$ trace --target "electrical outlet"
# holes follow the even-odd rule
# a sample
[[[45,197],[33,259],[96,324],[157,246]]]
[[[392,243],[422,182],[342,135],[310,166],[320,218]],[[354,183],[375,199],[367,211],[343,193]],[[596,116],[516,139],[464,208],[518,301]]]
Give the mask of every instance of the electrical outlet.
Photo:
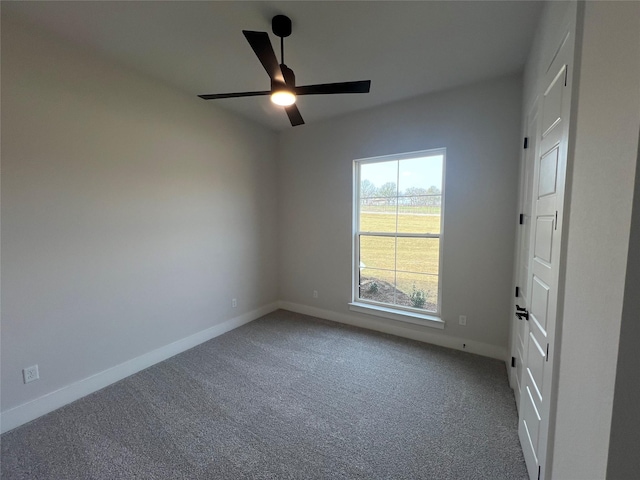
[[[467,318],[465,315],[460,315],[459,318],[459,324],[463,326],[466,326]]]
[[[237,300],[238,299],[234,298],[232,300],[232,308],[236,308],[237,306]]]
[[[313,292],[313,298],[318,298],[318,292],[319,291],[315,290]]]
[[[23,379],[25,384],[39,379],[39,377],[38,364],[31,366],[23,369]]]

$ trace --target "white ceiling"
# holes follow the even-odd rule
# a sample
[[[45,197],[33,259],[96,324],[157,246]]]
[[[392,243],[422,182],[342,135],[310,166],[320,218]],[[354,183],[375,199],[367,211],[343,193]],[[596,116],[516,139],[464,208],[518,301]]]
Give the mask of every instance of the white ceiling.
[[[294,33],[285,40],[285,61],[295,72],[297,85],[372,79],[371,94],[299,97],[298,106],[307,123],[391,102],[519,71],[523,68],[543,2],[513,1],[278,1],[193,2],[189,1],[3,2],[2,12],[22,17],[71,41],[100,52],[116,61],[169,84],[191,95],[270,89],[269,78],[242,34],[242,30],[268,31],[279,59],[279,40],[271,33],[271,17],[283,13],[292,19]],[[233,111],[276,130],[291,128],[285,114],[265,96],[208,101],[219,107]]]

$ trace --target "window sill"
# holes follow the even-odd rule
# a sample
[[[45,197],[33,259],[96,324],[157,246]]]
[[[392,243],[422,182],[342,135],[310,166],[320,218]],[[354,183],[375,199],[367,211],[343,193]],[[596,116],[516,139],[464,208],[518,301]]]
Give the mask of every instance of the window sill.
[[[357,312],[377,316],[402,322],[410,323],[434,328],[443,329],[445,322],[440,318],[432,315],[428,315],[390,308],[358,302],[349,303],[349,310]]]

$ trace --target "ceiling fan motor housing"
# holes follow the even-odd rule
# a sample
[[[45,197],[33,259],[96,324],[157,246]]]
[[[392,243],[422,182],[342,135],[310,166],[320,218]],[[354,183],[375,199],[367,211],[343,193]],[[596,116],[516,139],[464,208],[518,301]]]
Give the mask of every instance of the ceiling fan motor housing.
[[[295,86],[295,75],[292,69],[288,68],[285,64],[281,64],[280,66],[285,82],[289,87],[294,88]]]
[[[282,38],[290,36],[292,32],[292,24],[290,18],[284,15],[275,15],[272,20],[272,30],[275,35]]]

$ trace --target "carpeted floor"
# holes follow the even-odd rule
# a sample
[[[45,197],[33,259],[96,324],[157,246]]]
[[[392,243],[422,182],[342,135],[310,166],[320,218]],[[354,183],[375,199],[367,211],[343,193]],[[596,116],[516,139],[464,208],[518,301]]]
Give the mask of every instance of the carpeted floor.
[[[1,479],[302,479],[527,479],[526,470],[517,434],[517,419],[513,395],[508,385],[504,362],[329,322],[280,310],[163,362],[2,436]]]

